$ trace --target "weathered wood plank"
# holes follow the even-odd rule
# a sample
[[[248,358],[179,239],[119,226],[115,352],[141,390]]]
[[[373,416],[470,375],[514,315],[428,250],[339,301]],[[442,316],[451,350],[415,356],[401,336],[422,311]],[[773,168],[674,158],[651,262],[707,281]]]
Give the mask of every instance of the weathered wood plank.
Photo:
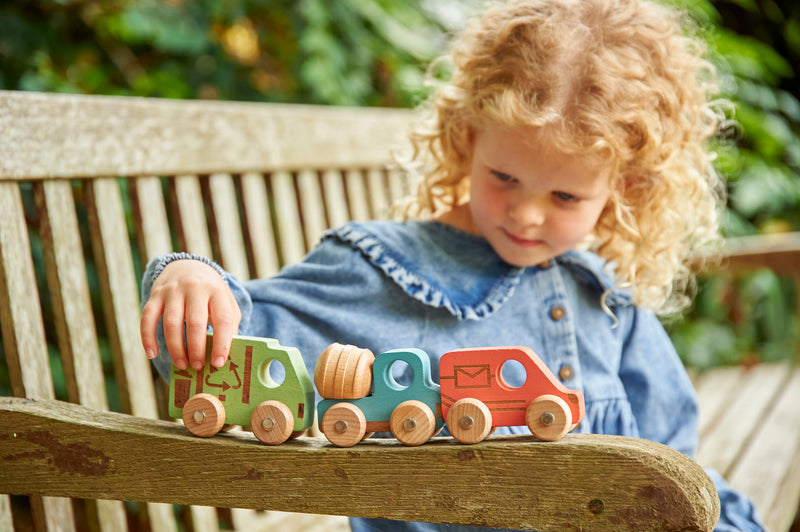
[[[316,246],[328,225],[326,218],[326,212],[318,172],[306,169],[297,173],[297,189],[299,197],[306,249],[309,250]]]
[[[13,394],[20,397],[54,398],[55,394],[52,382],[43,323],[30,248],[29,239],[19,186],[15,183],[0,183],[0,262],[0,323]]]
[[[265,178],[262,174],[254,173],[247,173],[240,177],[240,195],[242,199],[245,237],[247,243],[246,248],[251,253],[252,269],[255,278],[264,278],[274,276],[279,270],[279,258],[271,216],[268,193]]]
[[[153,256],[173,251],[168,218],[162,188],[161,181],[158,177],[150,176],[132,180],[131,187],[131,200],[134,219],[134,226],[142,264],[146,264]]]
[[[779,396],[769,407],[757,424],[752,440],[729,474],[730,484],[750,496],[758,508],[762,509],[767,530],[788,530],[797,510],[797,502],[800,498],[800,450],[800,368],[790,369],[788,364],[780,364],[785,378],[775,382]],[[783,456],[787,461],[774,459]]]
[[[717,422],[721,417],[738,394],[739,387],[745,378],[746,369],[740,365],[731,367],[722,367],[707,371],[695,379],[695,386],[700,407],[699,418],[699,434],[701,439],[714,430]]]
[[[161,183],[159,177],[143,177],[132,180],[130,189],[134,223],[142,263],[159,254],[169,253],[172,249],[171,237]],[[192,530],[199,532],[218,532],[216,509],[205,507],[191,507],[186,518],[190,520]],[[172,517],[172,505],[154,505],[145,509],[150,516],[156,515],[155,519],[162,532],[177,529],[177,524]],[[96,504],[120,503],[118,501],[101,501]],[[108,528],[109,532],[123,529],[119,526]]]
[[[753,431],[760,427],[760,421],[765,413],[772,407],[774,399],[785,375],[785,368],[779,365],[763,364],[753,367],[741,382],[737,393],[716,422],[714,430],[701,439],[697,454],[697,461],[704,466],[714,468],[727,478],[737,458],[753,435]]]
[[[71,401],[96,409],[108,409],[101,363],[78,224],[71,184],[65,181],[45,181],[35,184],[34,191],[40,223],[39,231],[42,241],[50,296],[52,303],[60,353],[63,361],[68,396]]]
[[[720,510],[712,483],[695,461],[669,448],[651,441],[611,436],[569,435],[554,443],[533,442],[530,437],[496,437],[476,446],[465,446],[445,437],[417,447],[406,447],[393,440],[383,443],[364,443],[352,448],[336,448],[321,439],[302,439],[271,447],[261,445],[252,435],[231,433],[207,439],[191,437],[181,425],[98,411],[60,402],[1,399],[0,404],[0,491],[15,494],[47,494],[89,497],[108,496],[121,499],[287,510],[327,514],[383,517],[544,530],[583,529],[602,530],[711,530]],[[458,482],[461,475],[469,475],[469,482]]]
[[[386,219],[389,211],[390,204],[389,195],[386,184],[385,175],[383,171],[374,168],[367,171],[367,178],[369,197],[369,201],[372,219]]]
[[[66,181],[42,181],[34,185],[34,195],[36,200],[49,289],[69,399],[93,409],[108,409],[104,378],[93,316],[78,224],[71,184]],[[101,500],[87,506],[89,518],[96,519],[99,530],[110,532],[126,530],[127,525],[124,507],[120,501]]]
[[[343,181],[343,177],[342,173],[336,170],[326,170],[322,176],[322,181],[324,200],[329,223],[330,227],[338,227],[344,224],[350,220],[347,202],[347,196]]]
[[[0,530],[13,530],[13,518],[11,509],[10,498],[8,495],[0,495]]]
[[[209,214],[211,230],[213,234],[212,241],[217,244],[220,263],[229,272],[241,280],[246,280],[250,278],[247,257],[245,251],[243,235],[236,190],[232,176],[219,173],[208,177],[206,181],[205,198],[206,204],[210,206]]]
[[[734,271],[749,270],[760,268],[768,268],[780,274],[800,275],[800,232],[793,233],[782,233],[729,239],[724,250],[723,265],[727,268]]]
[[[158,414],[150,366],[144,354],[139,337],[138,317],[139,313],[138,285],[133,268],[133,261],[119,184],[115,178],[91,180],[87,185],[87,206],[89,225],[104,303],[103,311],[115,362],[116,381],[124,411],[143,418],[157,418]],[[147,504],[147,511],[152,529],[157,532],[171,532],[177,529],[170,507]],[[99,494],[91,498],[107,499],[112,498]]]
[[[361,221],[370,219],[370,215],[368,195],[364,176],[362,171],[352,169],[345,172],[345,186],[347,193],[348,203],[351,219]]]
[[[170,182],[172,192],[171,197],[174,213],[174,220],[178,234],[180,250],[205,256],[212,257],[212,247],[208,229],[203,197],[199,179],[195,176],[183,175],[172,178]]]
[[[276,172],[270,176],[271,189],[278,214],[276,218],[277,229],[282,261],[282,265],[291,264],[301,261],[306,252],[301,218],[299,210],[294,178],[289,172]]]
[[[0,323],[12,390],[14,395],[50,399],[55,396],[50,369],[46,342],[28,237],[20,189],[16,183],[0,183],[0,267]],[[68,499],[36,496],[31,498],[31,508],[34,525],[41,530],[55,530],[58,526],[65,530],[74,530],[73,507]]]
[[[121,402],[125,411],[140,417],[158,417],[150,368],[139,338],[138,316],[139,312],[138,283],[134,273],[131,249],[119,187],[116,179],[102,179],[89,182],[87,188],[89,223],[103,296],[105,321],[116,362],[115,367]]]
[[[195,174],[261,172],[283,169],[382,166],[392,161],[389,147],[402,141],[413,114],[411,110],[242,103],[237,102],[183,101],[148,98],[111,97],[0,91],[0,178],[84,177]]]

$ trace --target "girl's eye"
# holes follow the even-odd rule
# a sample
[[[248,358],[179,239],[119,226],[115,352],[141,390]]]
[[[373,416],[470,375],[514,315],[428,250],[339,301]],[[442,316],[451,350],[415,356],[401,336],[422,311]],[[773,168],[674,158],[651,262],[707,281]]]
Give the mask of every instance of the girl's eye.
[[[507,174],[495,170],[491,170],[491,172],[499,181],[504,182],[509,182],[513,180],[513,177]]]
[[[553,193],[554,196],[559,200],[563,202],[573,202],[577,201],[577,197],[571,194],[564,192],[558,192],[558,191]]]

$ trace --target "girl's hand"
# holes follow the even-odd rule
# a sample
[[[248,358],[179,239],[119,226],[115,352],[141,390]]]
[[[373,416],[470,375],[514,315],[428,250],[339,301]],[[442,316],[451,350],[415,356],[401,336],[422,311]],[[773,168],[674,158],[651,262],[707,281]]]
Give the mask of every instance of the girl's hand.
[[[227,359],[233,335],[237,332],[241,316],[241,312],[227,284],[215,269],[201,261],[186,259],[172,262],[166,266],[153,285],[149,299],[142,312],[140,330],[143,345],[148,358],[155,358],[158,353],[156,329],[159,318],[163,317],[163,327],[166,344],[174,364],[180,369],[184,369],[189,365],[195,369],[201,369],[205,363],[207,330],[208,324],[212,325],[214,331],[211,355],[212,365],[222,367]],[[185,345],[184,340],[184,323],[185,327]]]

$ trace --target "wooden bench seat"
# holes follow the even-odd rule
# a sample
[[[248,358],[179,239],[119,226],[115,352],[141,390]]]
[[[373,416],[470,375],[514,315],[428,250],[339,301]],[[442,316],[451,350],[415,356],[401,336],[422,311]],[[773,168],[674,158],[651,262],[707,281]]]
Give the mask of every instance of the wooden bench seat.
[[[147,258],[178,248],[210,256],[240,278],[264,277],[301,258],[327,228],[350,220],[384,217],[389,204],[407,191],[403,174],[389,168],[389,148],[403,137],[411,115],[408,111],[208,102],[190,102],[9,92],[0,91],[0,320],[3,349],[0,384],[9,397],[0,398],[0,494],[0,528],[5,531],[29,518],[38,530],[75,529],[123,530],[142,519],[151,530],[176,530],[180,523],[195,530],[244,529],[291,524],[296,515],[255,510],[389,517],[558,530],[568,525],[594,530],[709,529],[718,509],[711,482],[695,462],[654,442],[609,436],[570,435],[555,444],[534,443],[524,438],[495,438],[470,449],[446,439],[411,449],[392,442],[338,450],[312,437],[273,448],[262,446],[248,433],[230,433],[207,440],[194,438],[163,415],[162,390],[139,344],[139,282]],[[796,370],[784,364],[750,370],[715,370],[697,378],[703,416],[701,463],[717,462],[733,484],[754,497],[777,530],[786,530],[800,497],[796,483],[798,436]],[[439,486],[411,475],[398,480],[398,472],[424,465],[443,475]],[[769,456],[769,481],[752,481],[751,468]],[[725,381],[734,399],[715,393]],[[342,519],[307,518],[339,526]],[[402,484],[402,495],[386,488]],[[789,469],[778,482],[780,466]]]

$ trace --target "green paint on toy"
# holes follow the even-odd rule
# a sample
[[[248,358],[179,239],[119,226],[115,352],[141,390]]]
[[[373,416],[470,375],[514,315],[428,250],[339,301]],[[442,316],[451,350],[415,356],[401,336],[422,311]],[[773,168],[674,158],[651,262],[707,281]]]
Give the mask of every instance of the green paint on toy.
[[[288,407],[294,419],[294,431],[304,430],[311,426],[314,416],[314,388],[299,350],[293,347],[282,346],[274,339],[239,336],[233,338],[227,363],[221,369],[210,365],[210,354],[213,334],[208,333],[206,365],[200,370],[187,369],[181,370],[173,365],[170,380],[169,415],[180,419],[183,407],[189,398],[199,393],[208,393],[218,398],[224,406],[226,424],[249,426],[253,410],[263,401],[272,400],[280,401]]]

